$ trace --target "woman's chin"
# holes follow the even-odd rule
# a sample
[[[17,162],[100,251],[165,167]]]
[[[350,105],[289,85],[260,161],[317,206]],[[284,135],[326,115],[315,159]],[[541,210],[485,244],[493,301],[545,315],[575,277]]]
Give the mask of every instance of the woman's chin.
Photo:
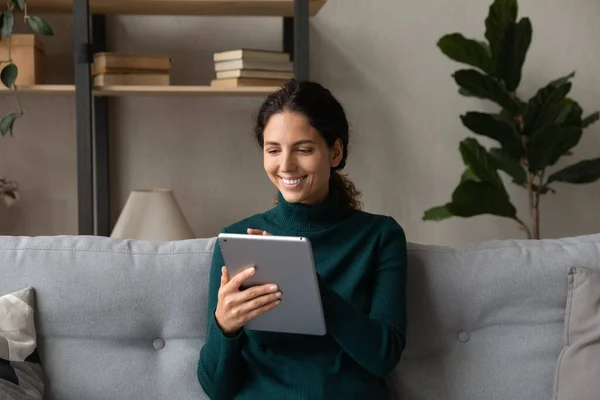
[[[281,189],[281,192],[284,199],[289,203],[301,203],[303,199],[303,197],[302,193],[294,192],[284,189]]]

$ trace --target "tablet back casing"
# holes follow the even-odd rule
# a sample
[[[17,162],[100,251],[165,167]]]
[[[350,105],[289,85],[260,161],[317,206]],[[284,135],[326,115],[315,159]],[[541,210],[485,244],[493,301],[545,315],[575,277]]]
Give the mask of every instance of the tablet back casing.
[[[218,238],[219,245],[231,278],[251,265],[256,265],[256,273],[246,280],[243,287],[266,284],[277,284],[282,293],[281,303],[274,309],[253,319],[246,324],[244,328],[253,330],[314,335],[325,335],[326,329],[310,240],[303,237],[275,236],[264,236],[221,233]]]

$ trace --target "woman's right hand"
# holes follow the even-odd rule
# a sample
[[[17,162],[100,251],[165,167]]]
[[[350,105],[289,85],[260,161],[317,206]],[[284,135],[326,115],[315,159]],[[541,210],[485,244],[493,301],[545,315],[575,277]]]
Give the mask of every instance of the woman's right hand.
[[[247,269],[230,279],[228,273],[226,266],[222,268],[221,284],[218,293],[218,301],[215,314],[216,321],[225,336],[234,337],[242,327],[250,320],[276,307],[280,302],[281,293],[276,285],[269,284],[251,287],[244,290],[239,290],[244,281],[255,273],[255,268],[253,267]]]

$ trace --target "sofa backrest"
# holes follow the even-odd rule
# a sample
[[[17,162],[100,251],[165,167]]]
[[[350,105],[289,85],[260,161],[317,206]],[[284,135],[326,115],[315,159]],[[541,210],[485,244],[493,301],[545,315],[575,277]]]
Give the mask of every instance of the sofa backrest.
[[[60,236],[56,237],[0,237],[0,295],[32,286],[36,291],[36,324],[41,359],[46,377],[46,400],[160,399],[181,400],[207,398],[197,382],[196,371],[199,350],[204,342],[209,269],[215,238],[163,243],[110,239],[101,237]],[[409,244],[407,347],[397,368],[387,379],[395,399],[426,400],[551,399],[554,369],[562,345],[568,269],[575,266],[600,269],[600,234],[577,238],[537,241],[493,241],[454,248]]]
[[[509,240],[473,244],[456,248],[415,245],[409,246],[407,347],[399,364],[388,380],[398,399],[423,400],[437,399],[452,400],[476,399],[481,400],[504,399],[548,400],[552,398],[556,362],[563,347],[563,333],[569,269],[574,266],[600,270],[600,235],[589,235],[584,237],[537,241]]]
[[[215,239],[201,239],[168,243],[153,243],[138,241],[122,241],[99,237],[6,237],[0,238],[0,294],[10,293],[28,286],[34,287],[36,294],[36,326],[41,361],[46,380],[46,400],[161,399],[180,400],[207,399],[196,379],[197,362],[205,331],[208,273]]]

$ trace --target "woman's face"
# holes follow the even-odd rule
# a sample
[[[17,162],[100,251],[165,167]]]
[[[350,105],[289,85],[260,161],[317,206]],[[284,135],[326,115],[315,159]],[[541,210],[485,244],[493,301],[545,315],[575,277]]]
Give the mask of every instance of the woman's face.
[[[264,130],[264,168],[271,181],[282,194],[286,201],[292,203],[317,204],[325,200],[328,196],[329,188],[330,169],[337,166],[341,161],[343,154],[341,140],[337,140],[334,146],[330,150],[325,140],[316,129],[312,127],[305,116],[298,113],[285,111],[271,116]]]

